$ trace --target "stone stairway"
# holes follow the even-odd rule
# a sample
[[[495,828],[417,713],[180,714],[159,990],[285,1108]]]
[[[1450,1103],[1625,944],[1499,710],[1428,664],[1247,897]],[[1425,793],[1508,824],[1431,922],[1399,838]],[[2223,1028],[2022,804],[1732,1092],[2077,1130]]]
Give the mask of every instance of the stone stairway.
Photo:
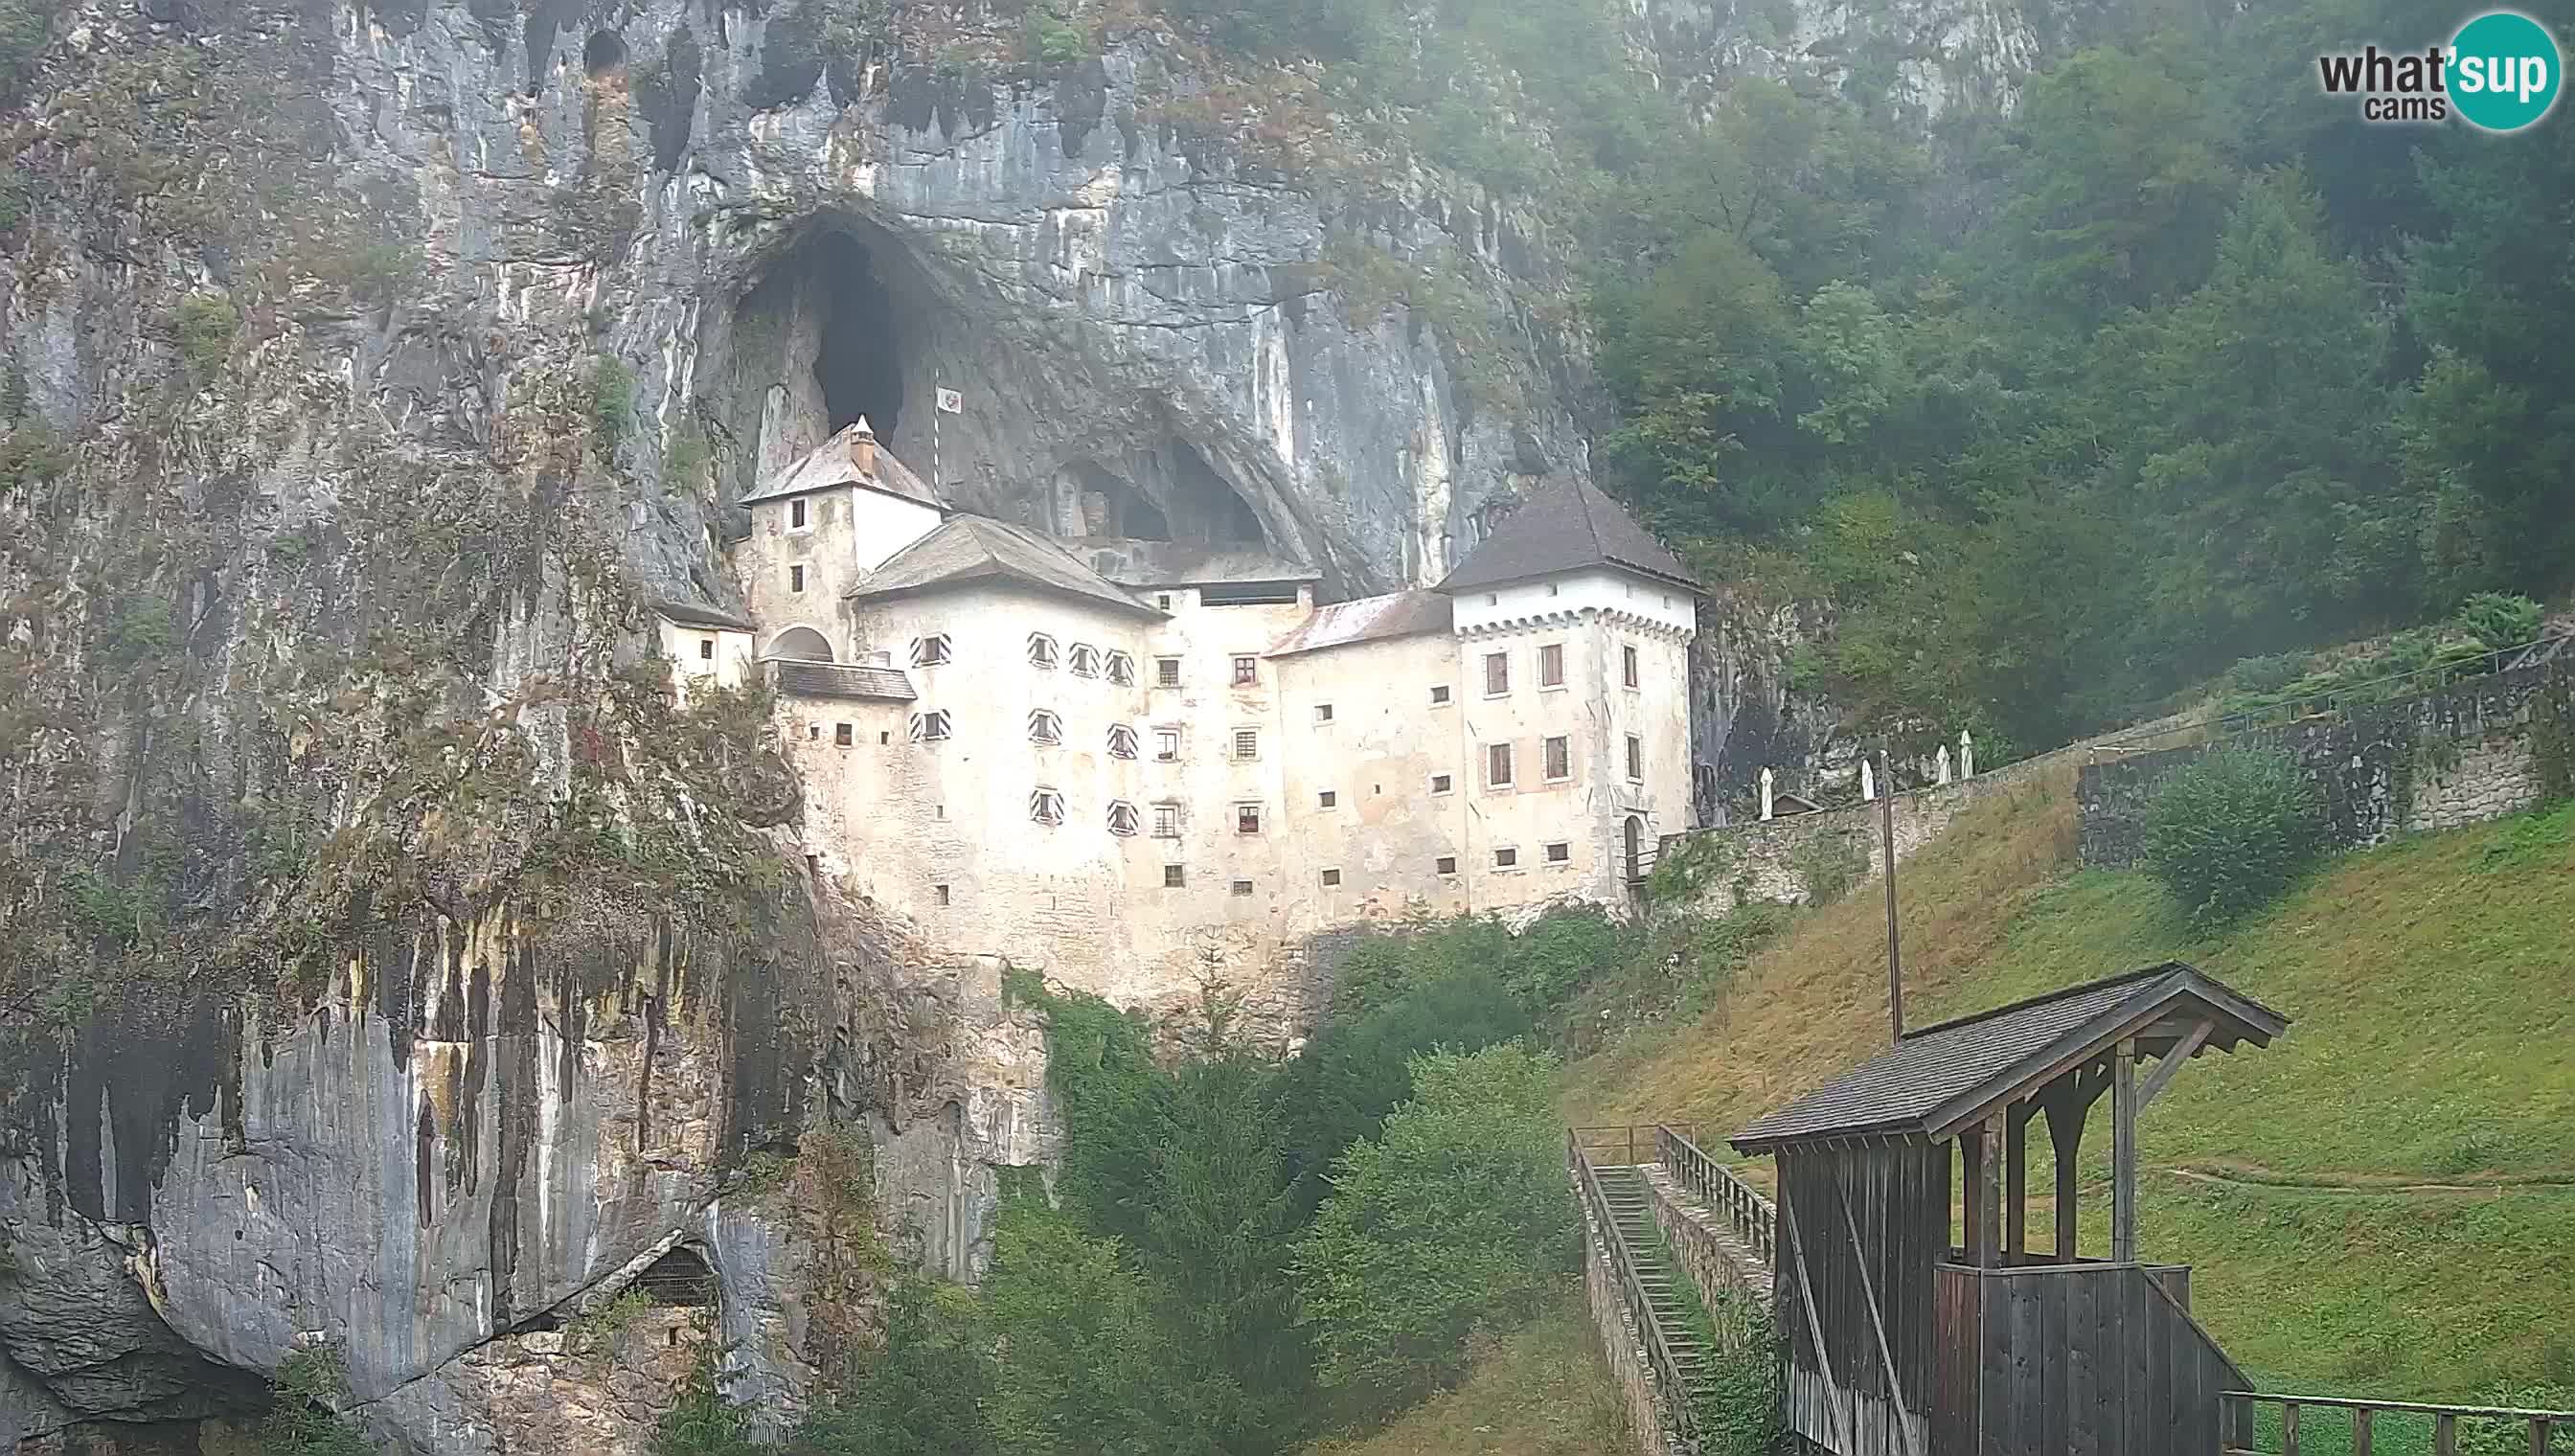
[[[1650,1308],[1658,1333],[1682,1380],[1694,1396],[1701,1387],[1714,1354],[1689,1316],[1681,1282],[1687,1275],[1672,1266],[1656,1229],[1651,1194],[1642,1168],[1621,1166],[1594,1166],[1594,1177],[1635,1267],[1639,1288]]]

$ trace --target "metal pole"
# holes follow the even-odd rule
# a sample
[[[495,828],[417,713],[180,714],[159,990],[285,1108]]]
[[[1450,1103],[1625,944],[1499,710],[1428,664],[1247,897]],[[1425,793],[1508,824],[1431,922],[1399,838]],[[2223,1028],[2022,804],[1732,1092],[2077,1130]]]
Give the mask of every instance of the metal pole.
[[[1879,794],[1887,920],[1887,944],[1889,983],[1889,1009],[1892,1037],[1900,1042],[1904,1027],[1896,888],[1896,852],[1892,813],[1893,785],[1890,756],[1881,749]]]

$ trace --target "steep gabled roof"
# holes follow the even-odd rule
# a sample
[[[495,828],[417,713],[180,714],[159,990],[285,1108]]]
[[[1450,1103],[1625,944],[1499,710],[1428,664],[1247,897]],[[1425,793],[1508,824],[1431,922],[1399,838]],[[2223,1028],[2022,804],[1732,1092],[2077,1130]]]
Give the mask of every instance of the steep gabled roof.
[[[1509,515],[1436,590],[1451,593],[1603,566],[1615,567],[1697,591],[1698,584],[1679,561],[1642,529],[1624,509],[1585,481],[1565,480],[1542,489]]]
[[[742,617],[706,605],[663,599],[648,602],[648,609],[673,623],[684,627],[745,633],[757,632],[756,625]]]
[[[1453,624],[1453,604],[1448,598],[1430,590],[1414,590],[1322,606],[1270,650],[1269,656],[1276,658],[1358,644],[1418,635],[1449,632]]]
[[[874,452],[875,473],[863,474],[856,465],[853,453],[862,434],[870,429],[864,420],[847,427],[773,476],[737,503],[744,506],[840,487],[853,485],[942,510],[949,509],[937,493],[880,443]]]
[[[2072,1069],[2114,1051],[2117,1041],[2134,1036],[2139,1057],[2170,1052],[2202,1018],[2213,1024],[2205,1047],[2227,1052],[2243,1041],[2262,1047],[2287,1027],[2287,1018],[2182,962],[2170,962],[2091,982],[1907,1033],[1898,1044],[1841,1077],[1760,1118],[1729,1140],[1742,1153],[1823,1138],[1926,1136],[1941,1139]]]
[[[1110,583],[1055,542],[1023,528],[985,517],[955,516],[866,576],[846,596],[852,600],[879,599],[983,582],[1012,583],[1089,601],[1110,608],[1156,619],[1163,615]]]
[[[777,687],[782,694],[795,698],[903,702],[914,702],[918,696],[904,671],[887,667],[817,663],[790,660],[777,663],[775,670]]]

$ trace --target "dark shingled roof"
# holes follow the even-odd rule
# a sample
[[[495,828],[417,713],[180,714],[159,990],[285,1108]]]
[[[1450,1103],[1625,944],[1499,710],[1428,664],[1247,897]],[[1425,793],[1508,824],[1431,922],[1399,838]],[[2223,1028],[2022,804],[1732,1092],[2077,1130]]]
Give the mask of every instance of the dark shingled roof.
[[[1269,657],[1281,657],[1356,644],[1450,631],[1453,624],[1453,603],[1446,597],[1428,590],[1413,590],[1323,606],[1270,650]]]
[[[1493,534],[1475,548],[1437,590],[1451,593],[1607,565],[1698,591],[1685,566],[1641,528],[1626,511],[1587,482],[1568,480],[1542,489],[1500,522]]]
[[[885,667],[841,665],[788,660],[775,663],[777,688],[783,695],[800,698],[906,702],[916,701],[917,695],[904,671]]]
[[[1781,1143],[1836,1137],[1923,1135],[1942,1138],[2074,1066],[2096,1058],[2125,1036],[2137,1036],[2140,1057],[2169,1051],[2190,1023],[2204,1016],[2216,1024],[2206,1046],[2230,1052],[2240,1041],[2264,1046],[2287,1026],[2286,1018],[2182,962],[2168,962],[1907,1033],[1900,1043],[1831,1083],[1763,1116],[1729,1140],[1746,1154]]]
[[[848,485],[853,485],[944,510],[946,506],[935,491],[879,442],[873,476],[860,473],[851,455],[866,424],[864,420],[843,429],[822,445],[789,464],[738,503],[745,506]]]
[[[981,582],[1014,582],[1150,618],[1164,616],[1106,580],[1056,542],[1020,527],[981,516],[956,516],[887,561],[845,595],[854,600],[882,598]]]
[[[744,618],[706,605],[670,600],[656,600],[648,603],[649,610],[680,626],[746,633],[756,632],[756,625]]]

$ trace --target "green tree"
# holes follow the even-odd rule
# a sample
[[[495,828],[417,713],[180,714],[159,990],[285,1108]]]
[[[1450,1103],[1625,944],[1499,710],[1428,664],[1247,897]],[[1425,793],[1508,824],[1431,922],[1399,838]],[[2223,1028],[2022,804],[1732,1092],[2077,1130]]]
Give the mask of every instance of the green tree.
[[[1525,1317],[1575,1257],[1575,1212],[1564,1176],[1553,1061],[1514,1043],[1469,1053],[1435,1052],[1414,1062],[1414,1098],[1386,1117],[1381,1139],[1353,1144],[1334,1168],[1331,1192],[1295,1253],[1294,1271],[1320,1355],[1319,1380],[1361,1407],[1394,1408],[1462,1368],[1467,1334],[1480,1322],[1507,1324]]]
[[[379,1448],[346,1423],[337,1410],[350,1399],[344,1367],[335,1346],[295,1352],[286,1359],[273,1382],[271,1406],[260,1431],[262,1456],[376,1456]]]
[[[998,1456],[1002,1450],[985,1408],[1000,1379],[989,1326],[973,1291],[916,1276],[897,1284],[889,1301],[884,1349],[853,1376],[846,1391],[817,1403],[788,1445],[789,1456]]]
[[[2142,858],[2147,868],[2194,918],[2212,923],[2232,920],[2278,899],[2324,848],[2324,814],[2315,790],[2286,753],[2266,748],[2221,745],[2173,771],[2157,789],[2148,808]]]
[[[766,1449],[752,1438],[751,1413],[724,1395],[714,1356],[702,1356],[682,1385],[678,1398],[657,1424],[650,1448],[653,1456],[757,1456]]]

